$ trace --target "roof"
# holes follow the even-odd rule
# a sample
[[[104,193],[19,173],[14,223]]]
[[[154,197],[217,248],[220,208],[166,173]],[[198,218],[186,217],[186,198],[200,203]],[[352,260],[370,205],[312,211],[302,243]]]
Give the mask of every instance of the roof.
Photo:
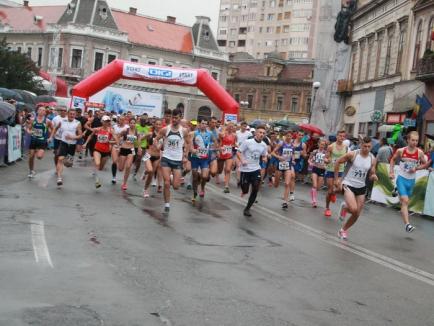
[[[129,13],[115,9],[112,9],[113,16],[120,31],[128,33],[128,38],[130,42],[184,53],[193,53],[193,44],[191,28],[186,26],[170,23],[153,18]]]
[[[287,63],[284,67],[281,73],[279,74],[278,81],[287,81],[292,80],[307,81],[311,81],[312,77],[312,72],[314,68],[314,64],[309,64]],[[233,63],[231,66],[238,68],[237,74],[234,77],[234,79],[243,80],[265,80],[270,78],[265,76],[264,75],[264,71],[265,63]]]
[[[66,6],[62,5],[60,6],[50,6],[8,7],[0,7],[0,22],[3,24],[8,24],[15,31],[40,31],[44,28],[42,24],[38,25],[34,23],[34,16],[43,16],[43,24],[56,23],[62,15],[66,8]]]

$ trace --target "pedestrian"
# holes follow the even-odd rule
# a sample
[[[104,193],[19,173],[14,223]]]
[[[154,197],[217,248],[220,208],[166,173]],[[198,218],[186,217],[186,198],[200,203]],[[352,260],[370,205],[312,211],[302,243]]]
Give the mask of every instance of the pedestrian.
[[[395,173],[394,169],[396,159],[401,159],[398,168],[398,176],[396,180],[396,185],[400,200],[401,206],[401,216],[404,222],[406,232],[412,232],[415,228],[409,221],[409,211],[408,209],[409,199],[412,195],[415,184],[416,175],[416,171],[424,168],[424,166],[427,162],[423,151],[417,148],[419,137],[418,133],[416,131],[412,131],[407,136],[407,146],[397,150],[390,161],[390,170],[389,175],[392,180],[395,180]]]
[[[249,189],[251,185],[251,192],[246,206],[243,212],[245,217],[251,217],[250,209],[255,202],[261,182],[261,171],[260,160],[265,161],[267,160],[267,146],[263,141],[265,134],[265,126],[259,126],[256,130],[254,138],[243,141],[238,150],[237,156],[240,163],[240,171],[241,173],[240,178],[242,193],[244,195],[249,193]]]
[[[371,152],[372,142],[370,137],[364,137],[360,143],[361,145],[359,150],[349,152],[335,162],[335,167],[334,172],[335,176],[334,180],[335,188],[339,190],[343,189],[344,193],[344,203],[341,207],[341,211],[343,210],[351,214],[351,215],[343,224],[338,233],[339,239],[347,240],[349,228],[355,224],[360,215],[365,203],[366,185],[366,180],[368,178],[374,181],[378,180],[376,173],[376,162],[375,158]],[[339,172],[341,164],[348,164],[346,173],[343,179],[342,184]],[[345,215],[341,212],[341,216]]]
[[[386,138],[382,138],[380,141],[380,147],[376,156],[377,163],[389,163],[391,158],[393,154],[393,151],[391,147],[388,143]]]

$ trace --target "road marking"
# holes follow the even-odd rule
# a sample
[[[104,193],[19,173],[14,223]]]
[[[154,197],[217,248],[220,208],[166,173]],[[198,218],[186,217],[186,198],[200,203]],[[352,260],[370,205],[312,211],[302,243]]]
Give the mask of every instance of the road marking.
[[[347,251],[388,268],[423,282],[432,286],[434,286],[434,275],[418,268],[401,262],[390,257],[383,255],[347,241],[343,242],[335,236],[309,226],[298,221],[292,220],[285,216],[275,212],[265,207],[259,206],[253,206],[252,210],[260,212],[267,218],[286,225],[296,230],[304,233],[326,243]],[[225,194],[224,198],[244,206],[247,204],[247,200],[242,199],[232,194]],[[213,192],[223,197],[219,188],[209,183],[206,187]]]
[[[36,262],[48,265],[52,268],[54,267],[52,262],[46,241],[44,227],[44,221],[31,221],[31,230],[33,249]]]

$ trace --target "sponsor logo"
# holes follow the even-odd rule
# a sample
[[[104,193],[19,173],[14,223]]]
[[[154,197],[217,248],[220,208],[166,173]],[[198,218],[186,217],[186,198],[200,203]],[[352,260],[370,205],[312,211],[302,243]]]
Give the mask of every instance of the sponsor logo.
[[[149,76],[156,77],[168,78],[172,78],[173,74],[171,70],[166,70],[154,68],[150,68],[149,71]]]
[[[141,67],[136,66],[126,65],[125,68],[126,72],[129,73],[139,73],[141,71]]]

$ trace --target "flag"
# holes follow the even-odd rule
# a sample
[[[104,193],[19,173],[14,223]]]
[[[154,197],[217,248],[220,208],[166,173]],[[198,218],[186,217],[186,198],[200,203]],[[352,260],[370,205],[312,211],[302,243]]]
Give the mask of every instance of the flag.
[[[428,111],[432,108],[432,105],[428,98],[427,98],[425,94],[423,94],[422,98],[421,96],[419,102],[420,108],[418,116],[419,119],[423,119],[423,118]]]
[[[413,112],[411,118],[413,119],[417,119],[420,109],[420,103],[421,97],[418,95],[416,95],[416,101],[415,101],[416,103],[414,107],[413,108]]]

